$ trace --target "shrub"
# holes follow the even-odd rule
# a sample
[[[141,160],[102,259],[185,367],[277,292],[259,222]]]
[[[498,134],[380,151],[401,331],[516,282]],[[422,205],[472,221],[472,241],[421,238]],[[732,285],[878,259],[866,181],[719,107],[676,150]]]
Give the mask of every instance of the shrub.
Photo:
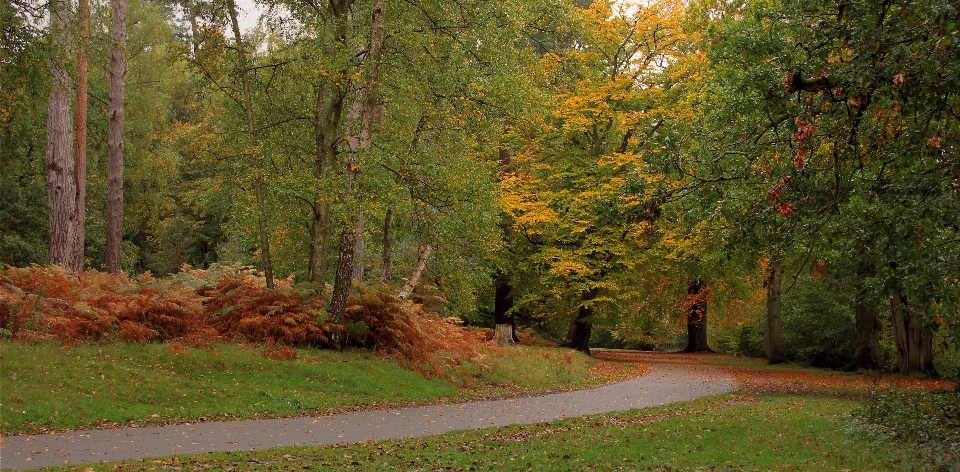
[[[883,443],[894,441],[901,444],[913,457],[907,458],[924,463],[921,467],[931,470],[960,470],[960,392],[934,391],[894,391],[875,393],[866,404],[852,413],[852,425],[855,430],[877,438]]]
[[[325,346],[338,327],[329,322],[322,293],[309,285],[295,286],[291,278],[278,281],[276,289],[268,290],[262,277],[249,267],[215,267],[207,270],[184,268],[175,276],[157,280],[147,273],[131,280],[124,274],[114,275],[93,271],[70,274],[57,267],[34,267],[0,269],[0,336],[30,341],[58,340],[64,343],[125,341],[138,343],[169,342],[172,350],[182,349],[184,345],[207,348],[218,339],[241,339],[248,342],[265,344],[264,356],[285,359],[296,357],[290,347]],[[442,365],[435,353],[444,352],[456,358],[475,358],[487,337],[485,330],[462,328],[457,318],[444,318],[420,305],[401,300],[384,287],[363,289],[349,300],[345,330],[348,344],[399,357],[416,365]]]

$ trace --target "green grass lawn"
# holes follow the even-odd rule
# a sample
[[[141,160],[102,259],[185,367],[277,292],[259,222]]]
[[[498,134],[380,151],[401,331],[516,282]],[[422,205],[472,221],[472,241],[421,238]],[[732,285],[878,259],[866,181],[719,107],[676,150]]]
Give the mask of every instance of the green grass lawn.
[[[429,378],[394,361],[361,351],[336,352],[306,349],[298,350],[296,360],[276,360],[263,357],[261,347],[220,344],[209,350],[187,348],[183,353],[172,352],[167,345],[147,344],[82,345],[61,349],[55,344],[35,344],[7,341],[0,343],[0,433],[27,433],[112,425],[140,425],[200,421],[206,419],[244,419],[316,414],[377,404],[410,404],[590,386],[604,381],[590,374],[590,367],[600,362],[570,350],[525,347],[489,353],[475,361],[448,368],[451,378]],[[561,361],[569,354],[569,363]]]
[[[889,470],[895,463],[892,455],[864,440],[844,434],[841,416],[857,406],[851,400],[790,396],[747,398],[734,393],[682,403],[627,412],[563,420],[544,424],[456,432],[420,439],[398,440],[342,446],[281,448],[253,452],[221,453],[127,462],[94,466],[95,470],[243,470],[421,470],[512,470],[555,471],[586,470],[618,471],[641,470]],[[60,468],[56,470],[84,470],[89,466]]]

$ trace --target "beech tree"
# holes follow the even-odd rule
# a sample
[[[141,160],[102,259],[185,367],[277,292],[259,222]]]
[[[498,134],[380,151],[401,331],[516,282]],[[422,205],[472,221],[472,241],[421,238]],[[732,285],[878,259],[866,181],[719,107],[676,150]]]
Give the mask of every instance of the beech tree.
[[[562,302],[575,310],[564,344],[589,353],[589,339],[601,305],[613,302],[624,288],[612,276],[630,266],[636,251],[660,214],[660,207],[671,190],[658,169],[649,166],[643,154],[643,146],[658,127],[654,113],[661,90],[656,76],[669,61],[683,36],[678,22],[684,8],[678,3],[660,2],[614,13],[612,2],[596,2],[580,12],[576,31],[578,47],[543,56],[542,65],[548,80],[556,83],[548,117],[534,127],[514,131],[518,137],[535,136],[537,140],[515,155],[516,175],[504,177],[504,207],[514,222],[514,229],[529,247],[528,264],[535,267],[548,291],[543,297],[534,293],[524,295],[525,303]]]

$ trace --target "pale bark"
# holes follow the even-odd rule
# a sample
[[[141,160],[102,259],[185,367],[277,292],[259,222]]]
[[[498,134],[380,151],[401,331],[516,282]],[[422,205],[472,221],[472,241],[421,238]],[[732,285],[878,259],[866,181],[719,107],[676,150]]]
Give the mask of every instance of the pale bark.
[[[412,293],[415,289],[423,272],[425,269],[430,255],[433,249],[431,244],[427,244],[420,252],[417,263],[415,264],[414,268],[401,291],[399,292],[398,297],[402,300],[406,300]]]
[[[105,265],[106,271],[110,273],[119,273],[121,269],[123,200],[124,126],[124,107],[126,60],[126,0],[111,0],[113,21],[112,34],[112,45],[110,59],[110,88],[108,102],[108,182]]]
[[[357,110],[359,115],[360,127],[357,139],[348,139],[348,151],[344,159],[344,201],[346,205],[347,222],[341,235],[336,276],[329,310],[331,322],[341,325],[345,316],[346,302],[353,282],[355,253],[358,238],[362,238],[360,231],[362,220],[362,214],[354,190],[355,181],[359,170],[359,153],[368,151],[371,145],[373,120],[376,107],[379,72],[382,58],[384,35],[384,16],[385,0],[376,0],[373,10],[369,46],[363,55],[366,69],[362,94],[359,98],[360,109],[356,110],[356,101],[350,108],[351,119],[356,120]],[[333,340],[334,347],[339,347],[339,339],[336,333]]]
[[[513,289],[508,274],[500,272],[495,278],[494,314],[495,334],[495,340],[498,345],[503,346],[513,345],[515,341],[514,322],[514,317],[511,312],[514,303],[513,294]]]
[[[273,289],[274,285],[271,256],[265,211],[265,201],[263,177],[263,160],[259,148],[259,142],[253,114],[252,97],[249,82],[249,70],[247,66],[247,60],[238,23],[236,6],[234,0],[227,0],[227,5],[234,35],[238,67],[241,78],[244,108],[248,135],[252,152],[256,153],[256,163],[255,194],[258,212],[258,228],[259,232],[261,256],[266,284],[266,288]]]
[[[77,229],[74,235],[75,241],[73,247],[75,252],[74,257],[79,263],[82,271],[85,261],[85,212],[87,169],[87,114],[88,67],[86,55],[86,48],[89,41],[89,0],[80,0],[78,4],[78,17],[80,40],[77,49],[77,73],[75,139],[76,149],[75,162]]]
[[[76,246],[78,228],[76,170],[73,116],[71,112],[70,96],[74,93],[72,80],[66,68],[67,58],[71,43],[67,29],[72,19],[68,1],[62,0],[53,0],[50,4],[51,11],[50,32],[53,44],[53,57],[51,63],[51,89],[48,104],[46,166],[49,230],[49,249],[50,263],[71,271],[82,271],[82,260],[78,260]]]
[[[506,347],[515,345],[514,338],[513,324],[495,324],[495,329],[494,340],[497,345],[501,347]]]
[[[786,361],[786,357],[782,334],[782,323],[781,319],[782,307],[782,299],[781,292],[783,268],[782,256],[776,255],[769,263],[765,284],[767,295],[767,337],[765,345],[769,364],[778,364]]]

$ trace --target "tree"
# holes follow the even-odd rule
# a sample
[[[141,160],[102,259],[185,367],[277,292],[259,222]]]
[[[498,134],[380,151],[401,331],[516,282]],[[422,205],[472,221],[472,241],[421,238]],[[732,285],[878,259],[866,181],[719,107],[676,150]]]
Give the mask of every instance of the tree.
[[[79,0],[77,18],[79,25],[79,40],[77,46],[77,75],[76,98],[75,143],[76,148],[75,161],[77,229],[74,235],[75,239],[73,250],[77,253],[72,257],[80,261],[80,270],[83,270],[85,255],[86,212],[87,174],[87,105],[88,83],[88,66],[86,52],[89,41],[89,21],[90,13],[89,0]]]
[[[516,174],[503,178],[504,208],[514,223],[514,230],[529,252],[526,262],[539,277],[547,293],[523,295],[525,303],[560,303],[575,311],[564,344],[587,353],[593,324],[598,320],[601,306],[613,304],[627,288],[618,284],[617,275],[629,267],[661,213],[661,207],[674,190],[657,168],[650,167],[643,151],[658,128],[655,111],[663,104],[658,100],[663,89],[659,74],[674,55],[683,35],[678,22],[684,8],[678,3],[660,2],[614,13],[612,2],[597,2],[579,12],[574,47],[545,55],[542,62],[545,78],[553,87],[548,115],[541,124],[529,119],[527,127],[516,126]]]
[[[237,58],[237,67],[242,86],[243,107],[245,114],[250,151],[255,154],[256,175],[254,181],[257,209],[258,214],[257,218],[260,244],[260,250],[266,284],[267,288],[274,289],[273,269],[266,218],[263,174],[264,168],[256,124],[254,119],[252,97],[249,80],[249,71],[246,52],[239,26],[236,6],[234,0],[227,0],[228,13],[233,33]]]
[[[46,138],[46,101],[37,97],[49,97],[49,51],[44,47],[43,34],[34,18],[41,17],[46,5],[16,1],[0,3],[0,81],[0,179],[0,229],[0,264],[19,266],[49,263],[48,211],[47,206],[44,154]]]
[[[82,248],[78,249],[78,233],[82,231],[79,220],[75,148],[70,100],[74,87],[68,69],[68,56],[72,43],[68,26],[72,21],[72,13],[66,0],[55,0],[50,3],[50,32],[54,46],[51,64],[51,88],[48,105],[46,165],[49,225],[49,251],[51,264],[60,266],[70,271],[79,271],[83,269]]]
[[[956,114],[948,111],[958,100],[951,72],[957,53],[941,45],[954,35],[957,11],[942,2],[893,2],[865,0],[841,3],[792,1],[750,4],[718,30],[714,59],[730,72],[730,97],[743,96],[745,108],[719,107],[731,111],[756,110],[753,136],[771,135],[753,155],[766,177],[770,199],[793,224],[792,237],[814,258],[830,254],[830,270],[839,277],[854,281],[857,349],[850,368],[879,368],[880,303],[902,289],[917,292],[909,298],[926,307],[928,300],[949,300],[954,292],[955,268],[939,262],[953,259],[957,231],[947,221],[956,209],[949,183],[955,174],[954,148],[943,144],[956,138]],[[891,282],[904,279],[906,266],[911,274],[909,284]],[[932,311],[925,316],[931,321],[937,319]]]
[[[111,0],[113,23],[111,34],[112,40],[110,58],[110,88],[108,108],[108,183],[105,264],[106,272],[119,273],[121,269],[123,202],[124,95],[126,70],[126,0]]]

